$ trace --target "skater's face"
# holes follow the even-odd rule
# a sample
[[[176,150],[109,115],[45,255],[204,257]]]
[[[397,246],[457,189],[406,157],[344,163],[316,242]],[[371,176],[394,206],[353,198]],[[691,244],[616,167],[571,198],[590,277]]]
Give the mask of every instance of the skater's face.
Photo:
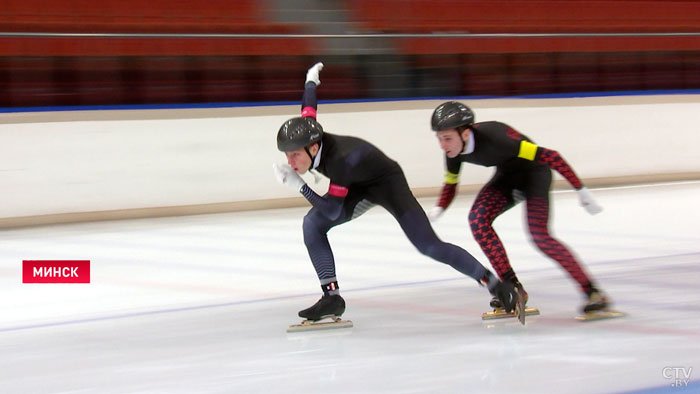
[[[285,152],[287,159],[288,163],[297,173],[302,174],[306,173],[310,169],[312,162],[311,158],[304,148],[298,148],[298,149],[286,152]],[[319,145],[315,143],[308,148],[311,156],[315,157],[318,152]]]
[[[436,134],[440,147],[450,159],[459,155],[464,148],[464,142],[468,140],[470,131],[469,129],[465,129],[461,134],[455,129],[447,129],[449,130],[438,131]]]

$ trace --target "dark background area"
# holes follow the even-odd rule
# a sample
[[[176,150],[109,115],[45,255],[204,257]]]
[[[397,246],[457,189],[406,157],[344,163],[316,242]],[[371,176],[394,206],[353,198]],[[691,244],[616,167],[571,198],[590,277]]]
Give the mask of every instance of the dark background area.
[[[700,89],[700,3],[692,1],[650,1],[646,0],[474,1],[381,0],[341,1],[233,1],[215,0],[200,4],[174,0],[140,3],[132,0],[93,2],[81,0],[10,0],[0,11],[0,106],[9,107],[298,101],[307,68],[319,60],[325,62],[319,99],[372,99],[447,96],[501,96],[590,92]],[[59,36],[55,33],[96,33],[102,36]],[[217,37],[185,36],[181,34],[223,34]],[[123,36],[155,33],[173,36]]]

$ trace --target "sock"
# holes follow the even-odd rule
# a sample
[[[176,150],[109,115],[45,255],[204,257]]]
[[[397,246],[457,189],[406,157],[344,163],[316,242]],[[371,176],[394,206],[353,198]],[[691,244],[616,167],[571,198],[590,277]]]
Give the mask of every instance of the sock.
[[[487,270],[485,275],[481,280],[481,282],[486,285],[489,291],[493,294],[493,292],[498,283],[500,283],[499,279],[489,271],[488,272]]]
[[[511,269],[507,271],[502,275],[503,280],[507,280],[511,282],[511,283],[515,283],[518,282],[517,276],[516,275],[512,269]]]
[[[325,279],[321,281],[321,287],[323,291],[324,295],[340,295],[338,283],[335,277],[333,278]]]
[[[588,282],[588,283],[583,286],[582,285],[583,290],[588,297],[589,297],[595,292],[599,292],[597,288],[590,282]]]

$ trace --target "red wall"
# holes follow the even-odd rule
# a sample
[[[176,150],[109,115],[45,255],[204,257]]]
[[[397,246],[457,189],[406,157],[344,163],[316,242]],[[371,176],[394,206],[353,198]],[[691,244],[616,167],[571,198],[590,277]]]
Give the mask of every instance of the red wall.
[[[30,106],[265,101],[297,100],[302,90],[299,81],[308,66],[321,59],[336,64],[324,72],[324,99],[339,99],[404,97],[431,95],[501,95],[612,90],[677,89],[700,89],[700,36],[643,37],[399,38],[384,41],[394,46],[383,55],[327,56],[320,43],[308,38],[198,38],[84,37],[0,37],[0,107]],[[700,32],[700,1],[586,0],[527,1],[387,0],[354,0],[345,2],[359,31],[417,33],[446,32],[479,33],[563,33]],[[176,0],[5,0],[0,8],[0,32],[291,34],[306,32],[304,25],[271,23],[259,0],[210,0],[203,2]]]

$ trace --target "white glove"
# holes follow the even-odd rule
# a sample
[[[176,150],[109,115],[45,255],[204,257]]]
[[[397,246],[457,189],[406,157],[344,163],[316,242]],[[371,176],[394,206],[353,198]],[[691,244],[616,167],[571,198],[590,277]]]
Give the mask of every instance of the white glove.
[[[443,207],[439,206],[435,206],[427,213],[428,219],[429,217],[430,222],[434,222],[442,215],[445,210]]]
[[[525,195],[522,191],[517,189],[513,189],[512,194],[513,199],[515,204],[517,204],[521,202],[526,200],[526,196]]]
[[[322,62],[318,62],[310,68],[308,69],[306,77],[306,83],[310,82],[314,82],[317,86],[321,84],[319,75],[324,66]]]
[[[279,183],[288,186],[297,191],[301,191],[301,189],[306,183],[301,177],[298,173],[297,173],[287,164],[277,165],[279,164],[274,163],[273,166],[274,173],[276,178]]]
[[[592,195],[586,187],[583,187],[577,191],[581,205],[586,209],[589,214],[594,215],[601,212],[604,209],[596,203]]]

